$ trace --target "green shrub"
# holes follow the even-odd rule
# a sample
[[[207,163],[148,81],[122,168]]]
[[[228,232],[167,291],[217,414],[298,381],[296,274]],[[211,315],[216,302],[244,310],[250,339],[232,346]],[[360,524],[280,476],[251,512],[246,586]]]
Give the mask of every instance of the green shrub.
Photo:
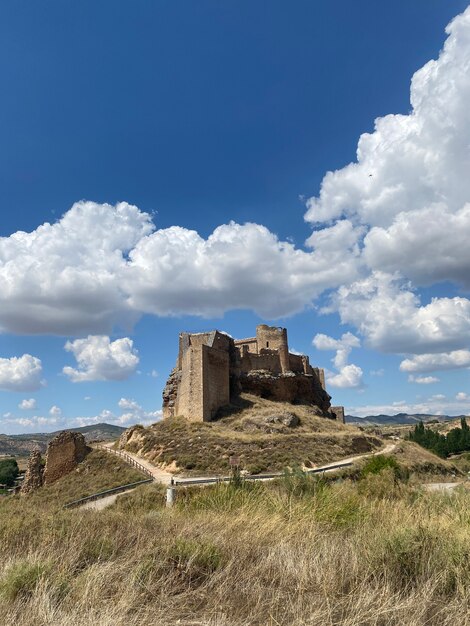
[[[32,563],[25,560],[13,564],[5,571],[0,581],[0,597],[8,601],[13,601],[18,597],[26,597],[32,595],[41,579],[46,575],[49,570],[49,564],[43,563]]]
[[[254,482],[242,481],[240,485],[231,483],[221,483],[201,489],[200,487],[177,489],[176,504],[179,509],[186,509],[202,511],[216,511],[221,513],[238,511],[248,505],[259,506],[263,496],[263,485]]]
[[[295,497],[302,497],[308,495],[313,496],[319,491],[325,488],[326,482],[323,477],[307,473],[300,468],[294,468],[291,470],[285,470],[281,479],[280,484],[283,490],[288,494]]]
[[[395,480],[406,480],[408,477],[408,471],[402,466],[398,462],[394,457],[378,454],[380,455],[375,455],[369,458],[364,465],[360,473],[360,479],[364,479],[369,475],[373,475],[378,474],[384,470],[392,470]]]
[[[218,547],[210,542],[190,539],[178,538],[170,548],[169,555],[169,559],[182,579],[190,583],[201,582],[218,569],[222,563],[222,554]]]

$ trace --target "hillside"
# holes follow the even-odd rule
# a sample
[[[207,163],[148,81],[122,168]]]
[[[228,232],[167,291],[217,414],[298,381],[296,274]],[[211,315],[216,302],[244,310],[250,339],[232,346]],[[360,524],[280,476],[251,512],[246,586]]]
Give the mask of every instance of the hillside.
[[[425,423],[433,421],[445,422],[460,419],[463,415],[456,416],[425,414],[415,414],[400,413],[393,415],[387,415],[383,414],[360,417],[349,415],[345,416],[346,422],[352,424],[364,426],[387,425],[413,425],[421,421]]]
[[[173,509],[166,508],[163,486],[147,485],[119,497],[115,505],[100,511],[61,508],[64,502],[124,477],[125,467],[98,450],[76,471],[31,496],[0,499],[0,624],[20,626],[301,626],[469,626],[470,598],[468,563],[470,491],[462,489],[449,494],[427,492],[386,470],[378,474],[364,474],[356,479],[327,484],[315,477],[288,476],[269,483],[224,484],[179,489]]]
[[[181,417],[166,419],[149,427],[135,426],[128,429],[120,438],[119,446],[142,456],[156,464],[169,469],[173,473],[219,474],[228,472],[230,468],[229,460],[231,456],[239,458],[241,468],[251,473],[281,470],[286,467],[303,466],[310,467],[356,454],[365,453],[381,447],[382,443],[378,437],[366,434],[354,427],[319,417],[313,407],[271,401],[243,393],[239,402],[214,422],[191,422]]]
[[[42,433],[11,435],[0,434],[0,455],[28,455],[33,449],[39,448],[43,453],[46,449],[49,441],[60,432],[64,430],[82,433],[87,441],[101,441],[117,439],[125,430],[125,428],[104,423],[87,426],[61,430],[48,433]]]

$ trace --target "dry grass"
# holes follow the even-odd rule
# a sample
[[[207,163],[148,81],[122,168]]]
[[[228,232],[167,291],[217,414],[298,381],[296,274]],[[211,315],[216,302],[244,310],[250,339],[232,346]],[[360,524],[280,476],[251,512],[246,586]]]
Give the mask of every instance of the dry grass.
[[[50,485],[44,487],[27,497],[28,502],[39,508],[46,506],[52,506],[59,507],[68,502],[102,491],[148,478],[148,477],[130,466],[119,458],[102,450],[92,450],[83,462],[72,472]]]
[[[430,451],[413,442],[407,441],[400,441],[397,445],[394,454],[397,460],[411,472],[421,481],[439,481],[445,479],[451,479],[456,476],[462,478],[462,469],[452,460],[446,460],[439,457]]]
[[[243,469],[251,473],[282,470],[287,466],[312,466],[371,451],[381,446],[382,442],[376,437],[366,435],[356,428],[316,416],[314,409],[305,406],[274,402],[243,393],[240,406],[226,412],[218,421],[210,423],[190,422],[183,418],[168,419],[146,428],[140,427],[134,430],[132,437],[125,447],[130,451],[140,454],[155,464],[170,465],[173,472],[181,471],[186,474],[219,474],[229,472],[229,457],[233,455],[240,458]],[[284,413],[294,413],[299,419],[299,425],[293,428],[279,424],[267,423],[266,418]]]
[[[243,626],[464,626],[470,622],[470,493],[447,495],[426,493],[394,480],[393,473],[384,472],[357,484],[347,481],[333,486],[295,474],[271,484],[224,485],[180,491],[175,508],[165,509],[163,488],[154,485],[137,489],[131,494],[120,497],[114,507],[101,511],[61,511],[47,498],[39,508],[37,498],[14,498],[0,504],[0,623],[22,626],[172,626],[176,625]]]

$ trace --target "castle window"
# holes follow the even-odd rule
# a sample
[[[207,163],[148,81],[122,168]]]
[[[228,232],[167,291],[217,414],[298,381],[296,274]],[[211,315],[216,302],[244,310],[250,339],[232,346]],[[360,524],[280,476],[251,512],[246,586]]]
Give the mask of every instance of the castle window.
[[[266,347],[269,348],[269,341],[266,342]]]

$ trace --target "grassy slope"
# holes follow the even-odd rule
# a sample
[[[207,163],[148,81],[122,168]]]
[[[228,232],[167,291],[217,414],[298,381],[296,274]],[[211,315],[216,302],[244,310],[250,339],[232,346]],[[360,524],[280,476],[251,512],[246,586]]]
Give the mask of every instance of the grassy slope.
[[[29,502],[34,502],[36,507],[42,507],[51,503],[55,506],[61,506],[66,503],[104,490],[145,479],[147,477],[137,470],[131,467],[120,459],[101,450],[93,450],[79,466],[72,472],[50,485],[43,487],[33,494],[20,498]]]
[[[444,476],[451,477],[456,474],[461,480],[462,476],[462,468],[452,460],[446,460],[439,457],[430,451],[413,442],[407,441],[399,441],[393,455],[397,460],[411,472],[426,481],[439,481]]]
[[[229,455],[239,456],[243,468],[252,473],[281,470],[287,466],[311,466],[370,451],[380,446],[381,442],[377,437],[366,435],[354,427],[316,416],[309,407],[273,402],[244,394],[243,399],[244,409],[230,412],[219,420],[211,423],[189,422],[182,417],[162,421],[147,428],[139,427],[133,430],[132,436],[125,446],[128,450],[140,454],[156,464],[170,465],[173,472],[181,470],[187,473],[226,473],[229,469]],[[300,425],[292,429],[286,426],[266,424],[266,417],[284,412],[294,413],[300,420]],[[266,432],[266,428],[278,431]]]
[[[181,490],[174,509],[165,509],[163,489],[152,484],[120,498],[114,507],[100,512],[58,510],[47,500],[40,509],[33,498],[14,499],[0,504],[0,623],[22,626],[171,626],[182,623],[186,626],[353,626],[463,626],[469,623],[470,591],[470,493],[463,492],[454,496],[424,493],[406,485],[396,484],[386,472],[357,484],[346,481],[339,485],[326,486],[311,479],[290,478],[271,484],[253,484],[235,488],[229,485]]]

